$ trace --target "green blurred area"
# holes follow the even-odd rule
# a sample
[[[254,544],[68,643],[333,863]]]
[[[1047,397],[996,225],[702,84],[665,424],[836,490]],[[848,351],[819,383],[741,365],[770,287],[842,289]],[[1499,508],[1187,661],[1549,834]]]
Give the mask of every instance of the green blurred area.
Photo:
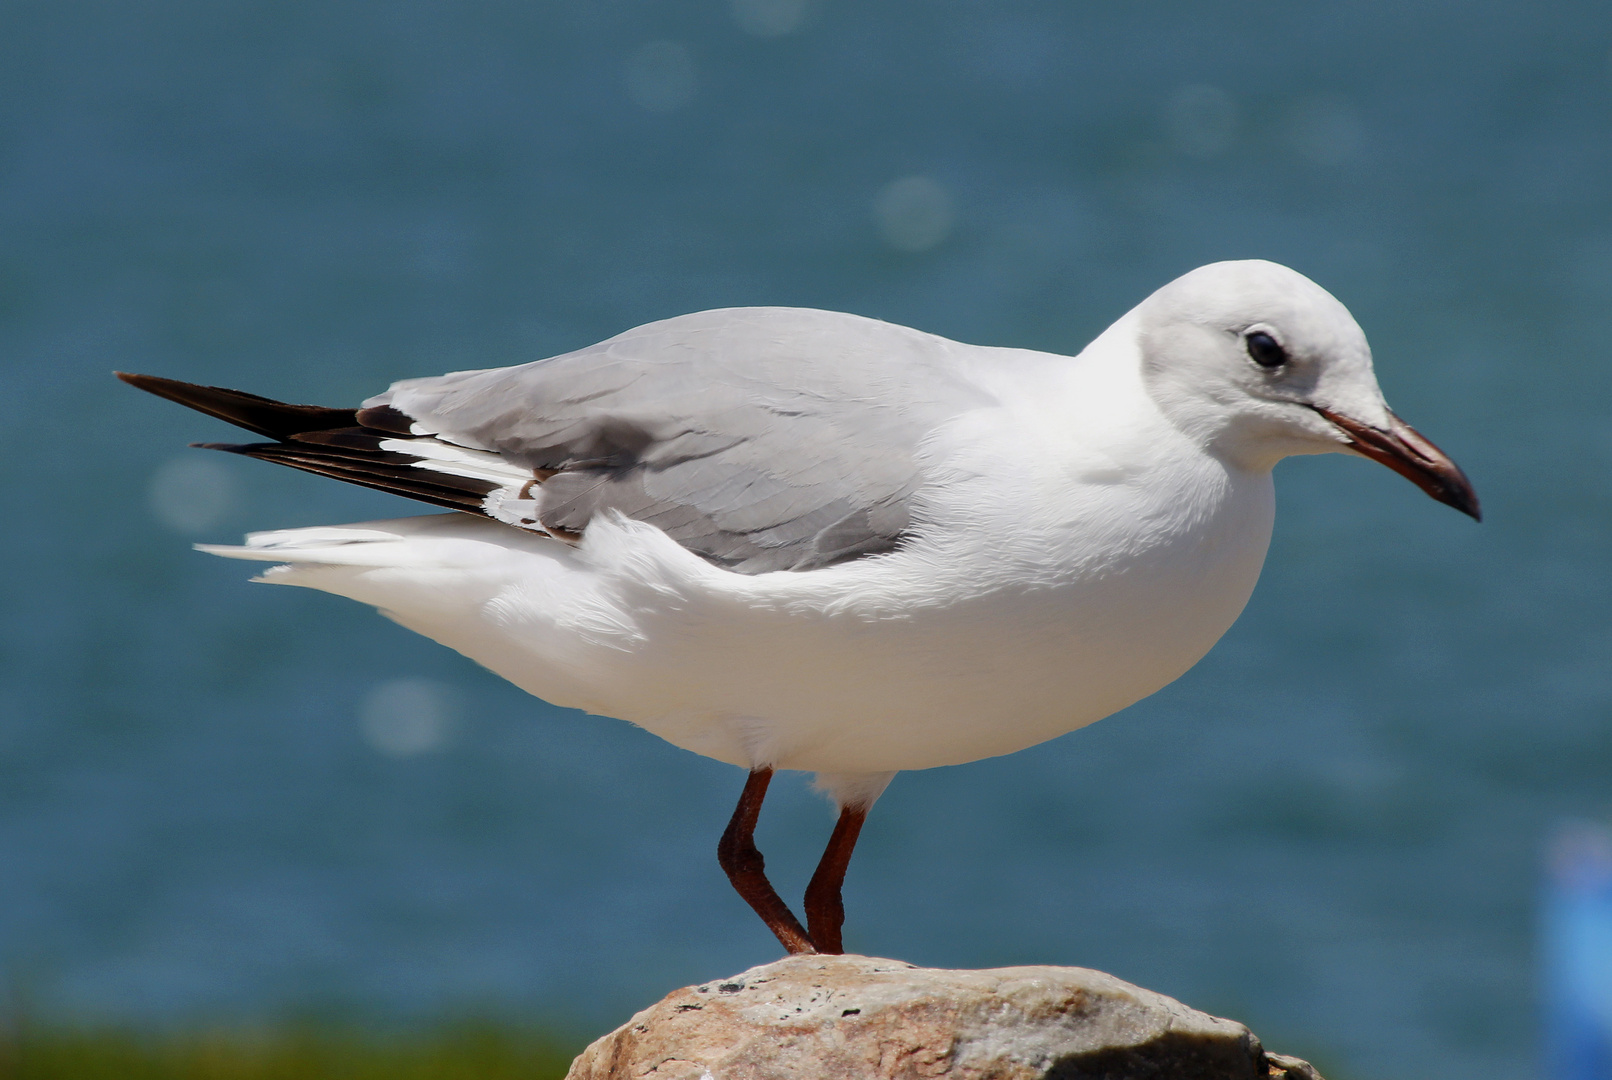
[[[9,1080],[417,1080],[547,1080],[564,1076],[577,1049],[558,1039],[511,1025],[488,1023],[439,1025],[421,1032],[387,1034],[359,1029],[305,1026],[252,1030],[220,1030],[159,1035],[118,1028],[81,1029],[16,1026],[0,1033],[0,1079]]]

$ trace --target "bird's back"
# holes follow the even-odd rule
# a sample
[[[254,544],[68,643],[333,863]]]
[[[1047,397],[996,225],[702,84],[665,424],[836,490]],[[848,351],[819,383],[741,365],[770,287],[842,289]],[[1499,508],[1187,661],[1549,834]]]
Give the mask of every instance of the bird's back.
[[[655,525],[703,558],[741,573],[814,568],[895,547],[910,525],[910,498],[920,482],[916,452],[927,433],[952,415],[988,404],[990,397],[960,371],[956,342],[864,317],[810,309],[738,308],[702,312],[648,324],[582,350],[519,366],[404,381],[365,403],[406,413],[416,430],[434,433],[453,443],[492,451],[518,465],[547,475],[524,499],[499,500],[494,516],[518,525],[529,519],[566,534],[581,534],[599,514],[612,510]]]

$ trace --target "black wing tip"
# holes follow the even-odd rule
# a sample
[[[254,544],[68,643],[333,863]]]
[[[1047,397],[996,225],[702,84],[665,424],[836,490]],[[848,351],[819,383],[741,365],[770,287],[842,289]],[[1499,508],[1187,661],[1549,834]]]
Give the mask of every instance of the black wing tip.
[[[163,396],[162,389],[176,384],[176,381],[148,375],[119,371],[113,371],[114,376],[121,381],[140,389]]]
[[[114,376],[125,383],[154,394],[184,403],[181,396],[191,392],[200,391],[233,394],[262,401],[270,400],[241,392],[163,377],[129,372],[113,371]]]
[[[412,419],[388,405],[363,410],[367,424],[360,424],[357,411],[287,404],[241,392],[151,376],[114,372],[121,381],[277,441],[262,443],[198,442],[190,446],[255,458],[456,510],[481,514],[485,496],[500,485],[492,482],[413,468],[422,459],[382,447],[382,443],[395,434],[411,434]]]
[[[415,435],[413,428],[414,419],[390,404],[362,408],[356,411],[357,422],[362,427],[404,435]]]
[[[318,406],[291,404],[233,389],[186,382],[154,376],[114,372],[119,379],[137,388],[269,438],[286,439],[300,432],[353,426],[357,423],[354,409],[335,409]]]

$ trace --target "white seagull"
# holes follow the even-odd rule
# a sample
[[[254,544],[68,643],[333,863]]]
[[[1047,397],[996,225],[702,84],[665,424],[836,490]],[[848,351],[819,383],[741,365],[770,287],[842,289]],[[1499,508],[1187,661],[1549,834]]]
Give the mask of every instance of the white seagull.
[[[750,770],[717,853],[733,885],[791,953],[842,951],[842,878],[866,813],[895,773],[1009,754],[1097,721],[1169,684],[1205,655],[1245,607],[1266,553],[1273,522],[1272,466],[1288,455],[1351,451],[1383,463],[1476,520],[1479,501],[1460,469],[1384,404],[1364,334],[1341,302],[1297,272],[1266,261],[1235,261],[1200,267],[1155,292],[1074,357],[961,343],[856,315],[792,308],[724,308],[651,323],[576,352],[515,366],[404,380],[352,410],[290,405],[235,391],[122,373],[123,380],[273,440],[215,447],[445,506],[460,513],[252,534],[243,547],[203,546],[216,555],[278,563],[259,579],[349,596],[458,651],[548,702],[631,721],[680,747]],[[840,817],[805,895],[803,927],[768,881],[752,833],[773,769],[812,770]]]

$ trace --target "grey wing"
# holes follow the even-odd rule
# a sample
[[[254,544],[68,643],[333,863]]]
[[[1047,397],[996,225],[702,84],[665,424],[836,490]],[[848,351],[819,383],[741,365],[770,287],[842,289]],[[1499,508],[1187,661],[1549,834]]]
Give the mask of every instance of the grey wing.
[[[709,311],[649,324],[584,350],[514,367],[407,380],[365,403],[364,417],[390,408],[408,417],[410,433],[497,455],[525,477],[488,494],[486,512],[510,523],[575,540],[597,514],[611,510],[657,526],[685,547],[714,563],[745,573],[808,569],[894,548],[910,525],[910,501],[920,481],[918,453],[924,438],[947,418],[990,403],[990,395],[964,376],[957,358],[968,346],[871,319],[810,309],[750,308]]]

